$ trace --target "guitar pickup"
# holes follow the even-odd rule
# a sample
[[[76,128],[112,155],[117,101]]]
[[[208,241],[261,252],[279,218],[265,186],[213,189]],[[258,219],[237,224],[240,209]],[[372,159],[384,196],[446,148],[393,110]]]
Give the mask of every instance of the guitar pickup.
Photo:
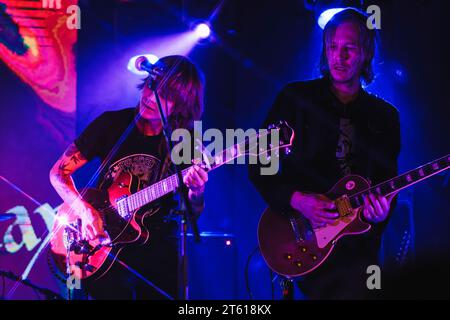
[[[343,196],[335,200],[335,204],[337,208],[339,214],[341,218],[344,217],[351,215],[353,213],[353,209],[351,205],[350,200],[347,195],[343,195]]]
[[[300,229],[299,231],[297,220],[294,218],[290,218],[290,223],[297,243],[300,242],[304,241],[300,234]]]

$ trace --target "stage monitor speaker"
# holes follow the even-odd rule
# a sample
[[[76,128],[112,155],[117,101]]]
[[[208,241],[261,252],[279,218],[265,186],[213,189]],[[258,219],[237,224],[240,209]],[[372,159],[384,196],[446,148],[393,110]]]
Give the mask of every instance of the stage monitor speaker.
[[[197,244],[191,236],[188,240],[188,251],[189,285],[190,299],[207,299],[212,300],[229,299],[237,299],[238,295],[238,286],[237,245],[234,236],[218,233],[208,233],[202,232],[201,242]]]

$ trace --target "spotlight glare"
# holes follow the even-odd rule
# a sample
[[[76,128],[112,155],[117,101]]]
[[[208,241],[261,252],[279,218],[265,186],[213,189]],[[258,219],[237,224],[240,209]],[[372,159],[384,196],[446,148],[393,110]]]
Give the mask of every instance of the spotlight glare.
[[[137,55],[131,58],[128,63],[127,68],[130,71],[135,74],[139,75],[143,75],[143,76],[147,75],[147,72],[137,70],[135,66],[135,63],[138,57],[143,56],[145,56],[151,64],[155,64],[159,59],[156,55],[150,54],[140,54],[142,55]]]
[[[69,224],[68,220],[66,216],[58,216],[57,218],[60,224],[60,225],[64,226],[68,226]]]
[[[226,243],[225,241],[226,246],[231,246],[231,240],[226,240]]]
[[[209,37],[211,33],[211,30],[209,25],[205,23],[199,23],[195,28],[195,33],[199,39],[205,39]]]
[[[344,10],[346,8],[334,8],[326,10],[325,11],[321,13],[318,19],[318,25],[322,28],[320,29],[324,29],[327,23],[332,19],[334,15]]]

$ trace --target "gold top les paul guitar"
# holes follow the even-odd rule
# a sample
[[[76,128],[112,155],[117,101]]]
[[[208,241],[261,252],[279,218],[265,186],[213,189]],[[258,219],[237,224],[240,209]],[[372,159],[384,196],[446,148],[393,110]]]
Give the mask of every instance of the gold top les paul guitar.
[[[364,196],[370,193],[374,193],[386,196],[395,194],[404,189],[448,169],[450,165],[450,154],[444,157],[372,187],[364,178],[356,175],[347,176],[340,180],[325,196],[334,201],[340,216],[333,224],[322,228],[313,229],[308,221],[297,212],[290,212],[283,214],[274,211],[269,208],[263,213],[258,226],[258,237],[261,253],[267,264],[274,272],[289,278],[300,276],[310,273],[324,263],[339,239],[344,236],[364,233],[370,230],[371,226],[361,218]]]
[[[139,184],[138,178],[128,173],[124,173],[116,179],[106,192],[98,189],[86,189],[81,192],[84,200],[88,202],[100,212],[111,241],[110,245],[102,245],[98,239],[91,240],[83,239],[81,233],[81,221],[69,204],[63,204],[58,211],[52,231],[51,248],[52,257],[59,271],[63,273],[68,273],[80,279],[84,279],[92,276],[99,277],[105,274],[110,268],[123,248],[128,245],[146,243],[151,236],[143,223],[144,217],[153,214],[157,211],[148,211],[141,208],[174,191],[178,186],[178,180],[175,174],[139,191],[138,189]],[[203,163],[202,167],[207,171],[211,171],[244,155],[254,156],[265,155],[275,156],[280,149],[291,147],[294,137],[294,132],[290,126],[283,121],[276,125],[272,125],[266,130],[262,130],[257,134],[247,137],[244,141],[233,146],[214,156],[210,164]],[[187,172],[188,168],[182,171],[183,177]]]

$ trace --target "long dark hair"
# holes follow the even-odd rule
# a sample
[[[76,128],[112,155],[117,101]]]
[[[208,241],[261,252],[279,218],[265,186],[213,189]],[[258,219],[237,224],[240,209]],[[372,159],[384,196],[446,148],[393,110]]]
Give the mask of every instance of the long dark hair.
[[[158,84],[158,92],[161,98],[173,101],[174,107],[172,112],[168,120],[173,129],[182,128],[190,129],[193,128],[193,122],[200,119],[203,112],[204,80],[203,75],[193,62],[184,56],[176,55],[164,57],[158,60],[157,65],[163,67],[163,72],[155,78]],[[148,77],[137,87],[141,90],[152,80]]]
[[[329,76],[330,72],[327,59],[326,52],[327,43],[329,40],[335,33],[338,26],[346,22],[350,22],[354,23],[358,26],[359,34],[359,43],[365,53],[365,59],[362,70],[361,76],[365,84],[368,85],[372,83],[374,79],[373,60],[375,55],[376,37],[376,29],[369,29],[367,25],[368,16],[361,11],[354,8],[347,8],[342,11],[334,15],[333,17],[326,25],[323,32],[323,36],[322,51],[320,61],[320,71],[323,76]]]

